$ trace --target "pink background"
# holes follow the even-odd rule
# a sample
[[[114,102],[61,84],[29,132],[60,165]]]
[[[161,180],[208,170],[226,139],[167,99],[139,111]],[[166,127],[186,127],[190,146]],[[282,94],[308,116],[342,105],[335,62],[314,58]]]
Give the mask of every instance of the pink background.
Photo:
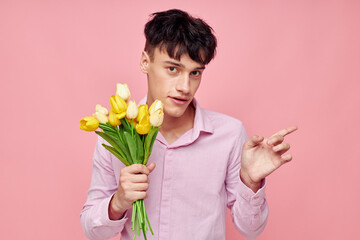
[[[359,97],[360,63],[360,2],[343,0],[331,1],[310,0],[288,1],[220,1],[213,3],[206,1],[137,1],[96,1],[92,0],[28,1],[0,0],[0,75],[1,83],[0,106],[1,115],[0,154],[0,195],[0,239],[85,239],[80,226],[79,215],[90,181],[95,134],[79,131],[79,119],[94,112],[94,105],[99,103],[108,107],[109,96],[114,93],[116,82],[128,82],[134,99],[139,100],[146,92],[146,77],[139,71],[139,59],[144,44],[143,27],[150,13],[171,8],[181,8],[205,19],[215,30],[219,44],[217,57],[207,68],[197,98],[202,106],[237,117],[243,121],[249,134],[269,135],[289,125],[297,124],[300,130],[288,137],[294,159],[290,164],[284,166],[267,179],[267,193],[270,212],[268,224],[260,239],[356,239],[359,234],[360,196],[358,182],[360,163],[359,127],[360,117]],[[227,240],[243,239],[228,219]]]

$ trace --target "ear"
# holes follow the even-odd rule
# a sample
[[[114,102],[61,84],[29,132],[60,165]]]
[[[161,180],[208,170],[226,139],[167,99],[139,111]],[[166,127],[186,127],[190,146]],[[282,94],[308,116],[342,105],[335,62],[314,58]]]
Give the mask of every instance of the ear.
[[[150,62],[150,58],[147,52],[145,51],[143,51],[141,56],[140,67],[140,68],[143,73],[148,73],[149,64]]]

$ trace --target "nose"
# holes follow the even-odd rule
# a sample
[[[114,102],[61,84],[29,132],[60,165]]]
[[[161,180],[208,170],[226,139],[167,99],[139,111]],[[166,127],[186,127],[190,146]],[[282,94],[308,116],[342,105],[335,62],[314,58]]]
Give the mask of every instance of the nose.
[[[177,79],[176,89],[184,94],[188,94],[190,91],[190,78],[188,74],[182,74],[181,76],[180,74],[178,81]]]

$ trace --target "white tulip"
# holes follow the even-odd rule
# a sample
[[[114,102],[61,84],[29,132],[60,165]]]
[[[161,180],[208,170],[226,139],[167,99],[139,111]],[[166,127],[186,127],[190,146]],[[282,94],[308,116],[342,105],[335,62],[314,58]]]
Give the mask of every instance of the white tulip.
[[[101,113],[105,115],[108,115],[109,114],[108,110],[104,107],[103,107],[99,104],[97,104],[95,108],[95,111]]]
[[[149,110],[150,117],[149,118],[150,124],[155,127],[160,127],[163,122],[164,115],[163,108],[163,103],[159,100],[155,100],[151,106]]]
[[[124,84],[122,84],[118,83],[116,89],[116,95],[119,95],[123,100],[127,101],[130,97],[131,96],[130,91],[126,83]]]
[[[106,124],[108,121],[108,116],[100,112],[96,112],[93,114],[93,118],[94,117],[101,123]]]
[[[126,116],[128,119],[135,119],[137,117],[139,110],[138,112],[138,108],[135,101],[128,101],[128,105],[127,109]]]

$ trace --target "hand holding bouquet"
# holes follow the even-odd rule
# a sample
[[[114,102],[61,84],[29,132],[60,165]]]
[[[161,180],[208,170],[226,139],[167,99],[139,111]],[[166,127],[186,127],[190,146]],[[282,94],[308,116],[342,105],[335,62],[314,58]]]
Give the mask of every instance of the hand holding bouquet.
[[[153,145],[160,127],[163,121],[164,114],[162,101],[157,100],[150,106],[150,110],[146,104],[137,106],[135,101],[129,101],[130,96],[130,92],[126,84],[117,84],[117,88],[116,95],[110,96],[110,103],[111,107],[110,112],[105,108],[100,105],[96,105],[94,116],[84,117],[80,122],[80,129],[87,131],[93,131],[105,140],[110,145],[102,144],[105,148],[120,160],[124,165],[128,166],[132,164],[142,164],[146,165],[151,153]],[[146,239],[146,232],[149,228],[152,234],[153,234],[149,220],[145,210],[144,199],[133,202],[132,221],[132,229],[134,232],[134,240],[137,234],[140,235],[141,228],[145,239]],[[96,131],[99,127],[102,131]]]

